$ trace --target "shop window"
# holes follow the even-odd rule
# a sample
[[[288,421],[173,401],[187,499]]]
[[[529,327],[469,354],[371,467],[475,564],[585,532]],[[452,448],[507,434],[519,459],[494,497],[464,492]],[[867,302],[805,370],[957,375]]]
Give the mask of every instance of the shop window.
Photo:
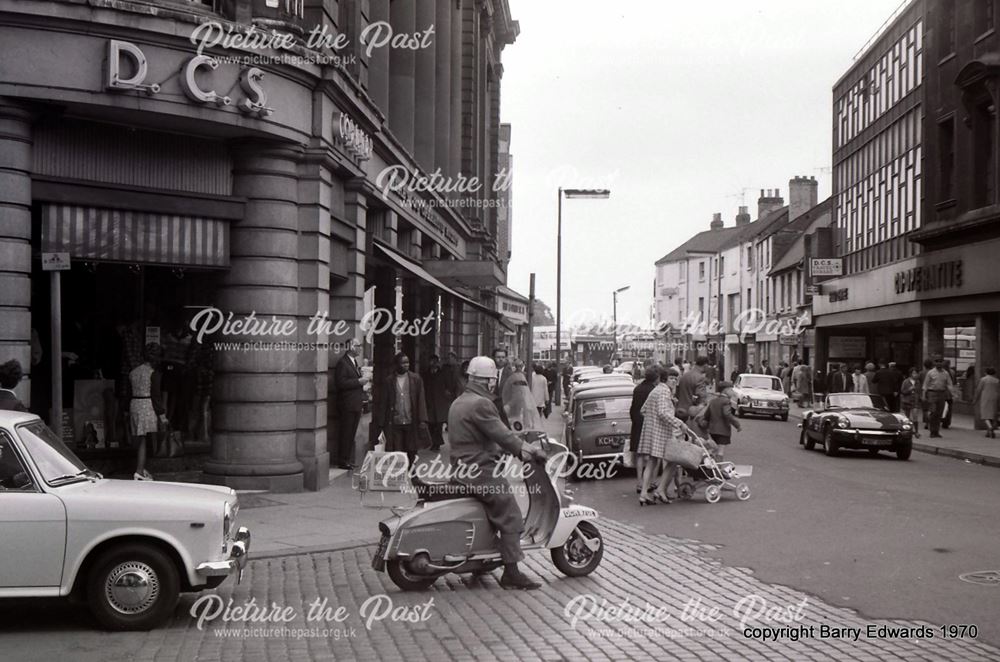
[[[938,28],[937,32],[938,48],[938,58],[942,59],[954,53],[955,49],[955,32],[956,28],[955,9],[955,4],[954,0],[941,0],[939,7]]]
[[[943,336],[944,344],[943,357],[949,366],[961,400],[968,402],[972,400],[977,379],[975,372],[975,367],[977,352],[977,343],[976,330],[974,326],[953,326],[943,328]]]
[[[940,196],[941,201],[951,200],[954,196],[954,144],[955,140],[954,121],[952,116],[938,124]]]

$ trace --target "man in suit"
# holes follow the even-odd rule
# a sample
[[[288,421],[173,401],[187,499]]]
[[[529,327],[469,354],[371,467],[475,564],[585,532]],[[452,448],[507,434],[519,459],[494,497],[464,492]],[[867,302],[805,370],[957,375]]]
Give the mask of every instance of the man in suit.
[[[838,393],[851,392],[853,389],[853,381],[848,371],[848,366],[846,362],[839,365],[839,369],[831,374],[828,381],[828,393]]]
[[[431,440],[431,451],[437,451],[444,444],[442,429],[447,420],[449,408],[457,395],[454,391],[453,380],[449,378],[449,372],[441,368],[440,359],[437,355],[431,355],[428,368],[422,376],[426,397],[428,424]]]
[[[691,406],[704,403],[707,399],[707,392],[706,379],[704,374],[707,358],[703,356],[696,357],[694,366],[682,375],[678,383],[676,395],[677,399],[676,416],[682,420],[686,420],[689,415],[689,410]]]
[[[895,363],[891,363],[887,365],[883,360],[880,364],[880,368],[875,374],[872,381],[876,392],[882,396],[891,412],[899,412],[898,399],[903,380],[902,373],[895,369]]]
[[[361,344],[359,340],[352,339],[343,355],[334,367],[334,384],[336,392],[336,401],[339,423],[335,457],[331,459],[335,466],[345,469],[353,469],[353,454],[357,430],[362,414],[363,392],[364,385],[371,380],[363,375],[357,360]]]
[[[495,348],[493,352],[493,359],[498,372],[498,376],[494,392],[494,402],[504,424],[510,426],[504,409],[503,394],[503,390],[506,383],[513,373],[513,369],[508,364],[508,354],[506,349],[500,348]]]
[[[774,375],[769,365],[769,360],[765,359],[761,361],[761,374],[768,375]]]
[[[14,390],[21,380],[23,373],[21,365],[18,360],[10,360],[0,366],[0,410],[10,410],[22,412],[28,411],[16,394]]]
[[[400,352],[395,355],[395,372],[386,380],[380,401],[376,403],[374,418],[378,430],[385,433],[386,443],[385,450],[391,452],[405,452],[412,467],[419,449],[429,442],[429,432],[427,422],[427,407],[423,382],[419,375],[409,370],[410,362],[406,354]]]

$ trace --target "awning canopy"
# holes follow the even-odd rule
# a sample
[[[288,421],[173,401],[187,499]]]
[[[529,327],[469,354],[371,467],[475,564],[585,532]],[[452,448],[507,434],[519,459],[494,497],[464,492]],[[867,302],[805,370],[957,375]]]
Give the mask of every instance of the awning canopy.
[[[159,265],[210,268],[227,268],[229,264],[229,227],[227,221],[197,217],[57,204],[43,205],[42,252],[68,252],[72,259],[100,262],[121,262]]]
[[[377,240],[373,243],[378,251],[392,262],[412,275],[443,292],[448,294],[475,309],[497,319],[501,319],[502,315],[498,311],[491,309],[456,291],[445,285],[425,270],[422,265]]]

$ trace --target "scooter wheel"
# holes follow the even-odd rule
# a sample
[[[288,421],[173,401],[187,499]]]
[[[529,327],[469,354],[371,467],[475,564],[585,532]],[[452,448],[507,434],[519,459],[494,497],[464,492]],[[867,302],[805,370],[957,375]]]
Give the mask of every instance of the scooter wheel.
[[[604,550],[603,539],[599,531],[591,522],[584,521],[579,523],[577,527],[562,546],[551,550],[551,557],[554,564],[560,572],[571,577],[580,577],[588,575],[598,567],[602,559]]]
[[[426,589],[433,585],[437,578],[436,576],[428,576],[411,574],[405,566],[405,562],[399,559],[395,559],[387,563],[387,571],[391,579],[398,587],[404,591],[421,591]]]

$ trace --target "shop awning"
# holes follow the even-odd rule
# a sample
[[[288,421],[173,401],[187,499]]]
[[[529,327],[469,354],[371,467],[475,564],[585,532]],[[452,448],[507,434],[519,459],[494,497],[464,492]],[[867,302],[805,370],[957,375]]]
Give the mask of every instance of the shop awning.
[[[491,309],[452,289],[427,272],[420,264],[395,250],[375,240],[374,245],[377,251],[394,263],[412,275],[443,292],[448,294],[475,309],[497,319],[502,319],[501,313]]]
[[[229,223],[218,219],[68,205],[43,205],[42,252],[69,252],[71,259],[210,268],[225,268],[229,266]]]

